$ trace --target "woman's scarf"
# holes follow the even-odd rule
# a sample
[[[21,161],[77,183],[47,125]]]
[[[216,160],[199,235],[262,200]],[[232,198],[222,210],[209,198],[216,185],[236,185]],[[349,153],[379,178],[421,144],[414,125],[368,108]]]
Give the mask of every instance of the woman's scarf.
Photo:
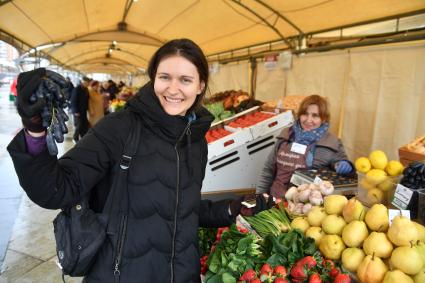
[[[315,149],[315,143],[323,137],[328,131],[329,127],[329,123],[325,122],[318,128],[308,131],[303,130],[300,124],[299,119],[293,124],[294,136],[294,142],[302,144],[307,146],[312,145],[309,151],[306,156],[306,163],[309,168],[312,167],[313,161],[313,156]]]

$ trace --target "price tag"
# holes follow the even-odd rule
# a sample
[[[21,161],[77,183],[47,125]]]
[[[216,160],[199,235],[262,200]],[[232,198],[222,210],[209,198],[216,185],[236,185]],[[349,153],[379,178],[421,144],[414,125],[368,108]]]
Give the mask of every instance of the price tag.
[[[410,219],[410,210],[403,210],[389,209],[388,212],[389,220],[389,224],[391,225],[394,218],[399,215],[401,214],[403,216],[409,219]]]
[[[397,185],[392,202],[393,205],[400,209],[406,209],[408,205],[409,204],[413,194],[413,191],[406,187],[400,184],[397,184]]]
[[[293,142],[291,147],[291,151],[296,153],[304,155],[306,151],[307,147],[308,146],[299,143]]]
[[[321,185],[323,181],[319,176],[316,176],[313,182],[313,183],[317,185]]]

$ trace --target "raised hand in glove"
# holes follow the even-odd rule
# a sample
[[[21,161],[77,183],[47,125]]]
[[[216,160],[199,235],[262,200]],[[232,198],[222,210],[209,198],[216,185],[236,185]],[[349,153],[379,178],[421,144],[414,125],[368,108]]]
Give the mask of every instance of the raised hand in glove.
[[[40,85],[44,76],[45,76],[46,72],[45,68],[41,68],[27,72],[19,74],[17,81],[17,106],[18,112],[22,119],[22,122],[25,128],[32,132],[36,132],[37,133],[45,131],[45,127],[43,127],[40,113],[46,104],[45,99],[41,98],[35,101],[31,101],[31,97],[36,91]]]
[[[234,200],[230,203],[230,207],[231,215],[235,217],[240,214],[243,216],[251,216],[256,214],[262,211],[270,208],[274,206],[274,202],[273,197],[266,194],[250,194]],[[252,205],[256,206],[247,207]]]

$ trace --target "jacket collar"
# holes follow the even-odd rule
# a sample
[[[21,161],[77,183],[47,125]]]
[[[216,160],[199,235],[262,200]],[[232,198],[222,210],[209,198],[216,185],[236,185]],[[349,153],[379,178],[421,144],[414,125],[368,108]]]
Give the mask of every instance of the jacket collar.
[[[337,138],[333,135],[331,133],[327,132],[321,139],[317,141],[316,146],[320,146],[327,147],[335,151],[339,151],[339,142]],[[292,142],[293,140],[293,133],[292,126],[290,127],[284,128],[277,138],[282,140],[285,141]]]
[[[154,133],[171,142],[176,143],[181,137],[181,142],[185,144],[186,140],[183,135],[188,126],[192,141],[198,141],[204,138],[214,118],[203,106],[200,110],[195,113],[196,117],[196,120],[189,122],[188,116],[172,115],[167,114],[163,109],[157,97],[154,92],[153,83],[149,82],[141,88],[136,96],[129,100],[126,106],[130,110],[139,114],[145,123]]]

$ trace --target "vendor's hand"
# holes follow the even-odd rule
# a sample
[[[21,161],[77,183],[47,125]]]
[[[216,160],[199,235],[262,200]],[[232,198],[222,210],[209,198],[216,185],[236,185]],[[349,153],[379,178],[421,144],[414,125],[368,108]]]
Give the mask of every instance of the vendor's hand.
[[[40,85],[42,81],[42,79],[46,72],[44,68],[40,68],[35,70],[21,73],[18,77],[17,82],[17,108],[18,112],[22,119],[22,122],[25,128],[32,132],[38,133],[46,131],[42,124],[42,119],[40,114],[42,110],[45,105],[45,99],[38,99],[34,102],[30,102],[30,98]]]
[[[337,174],[346,174],[350,173],[353,169],[353,168],[349,162],[345,160],[341,160],[335,164],[335,170]]]
[[[231,215],[235,217],[240,214],[243,216],[251,216],[256,214],[262,211],[273,207],[275,203],[274,202],[273,197],[265,194],[249,194],[234,200],[230,203],[230,207]],[[242,202],[246,202],[255,199],[256,206],[249,208],[242,204]]]

